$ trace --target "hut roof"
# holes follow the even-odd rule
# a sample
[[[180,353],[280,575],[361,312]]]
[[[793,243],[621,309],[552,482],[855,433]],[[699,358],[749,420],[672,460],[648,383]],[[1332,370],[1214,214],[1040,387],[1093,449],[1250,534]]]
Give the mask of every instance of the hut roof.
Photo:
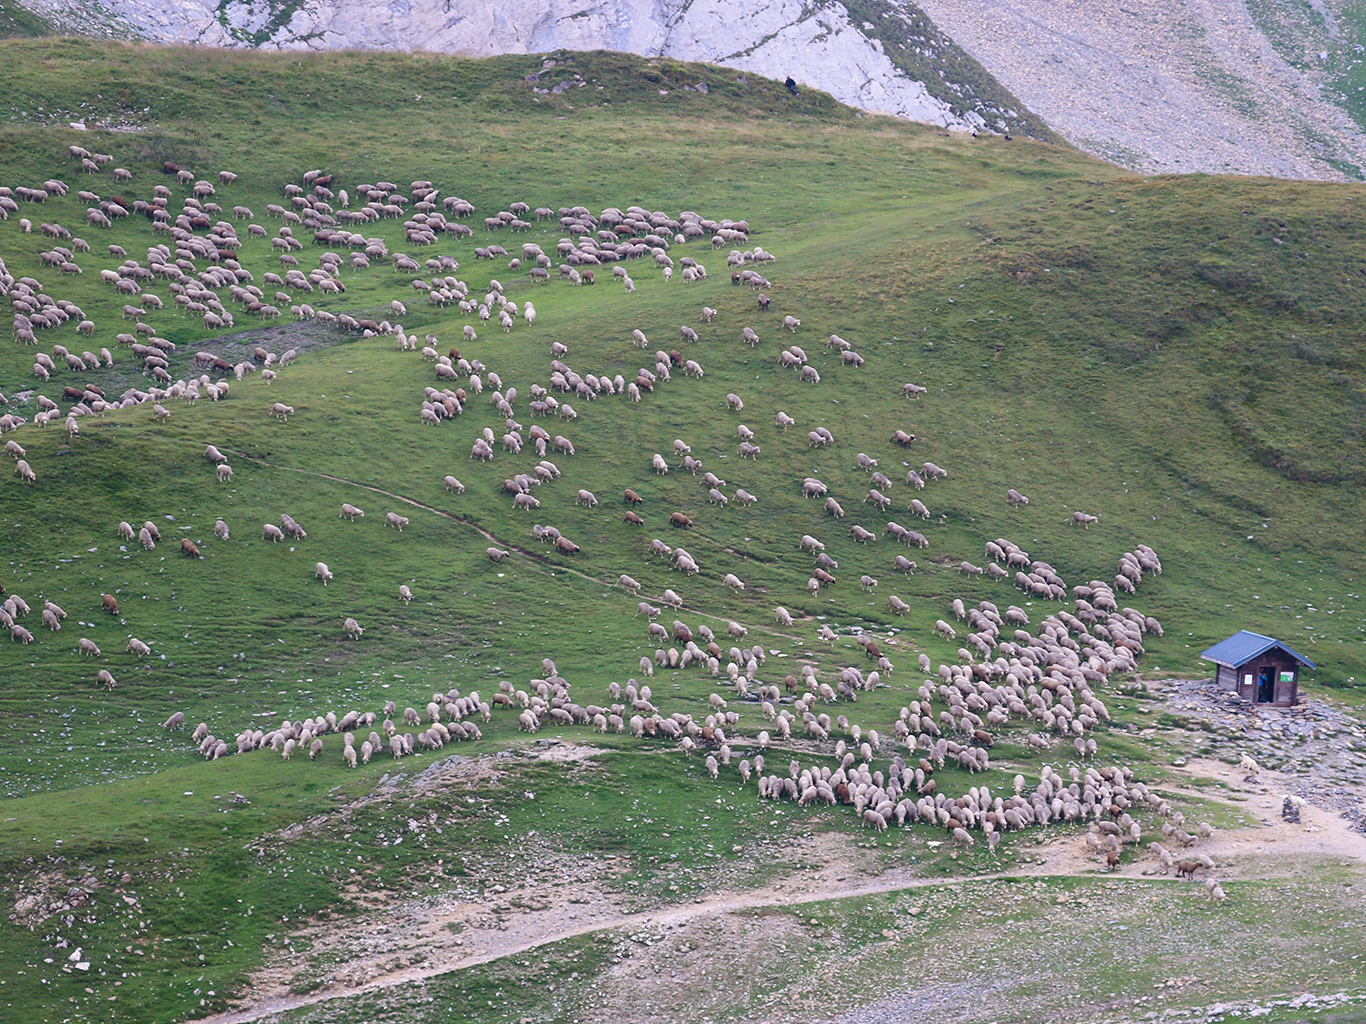
[[[1202,652],[1201,658],[1235,669],[1274,648],[1280,648],[1300,663],[1312,669],[1316,666],[1284,643],[1274,638],[1248,631],[1243,630]]]

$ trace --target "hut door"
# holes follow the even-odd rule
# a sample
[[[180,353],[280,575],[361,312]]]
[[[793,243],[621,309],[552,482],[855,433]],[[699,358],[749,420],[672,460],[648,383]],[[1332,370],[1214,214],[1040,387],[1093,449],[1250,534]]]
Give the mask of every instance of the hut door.
[[[1264,666],[1259,671],[1259,683],[1257,697],[1257,702],[1273,702],[1275,698],[1274,694],[1275,680],[1275,666]]]

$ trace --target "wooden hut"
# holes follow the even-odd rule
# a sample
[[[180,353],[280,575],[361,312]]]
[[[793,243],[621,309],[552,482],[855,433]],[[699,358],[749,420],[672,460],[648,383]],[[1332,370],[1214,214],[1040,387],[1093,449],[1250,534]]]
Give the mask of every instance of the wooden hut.
[[[1217,665],[1215,680],[1219,686],[1236,692],[1250,702],[1285,706],[1295,705],[1298,694],[1298,672],[1301,665],[1314,670],[1314,664],[1277,639],[1243,630],[1201,653],[1201,658]]]

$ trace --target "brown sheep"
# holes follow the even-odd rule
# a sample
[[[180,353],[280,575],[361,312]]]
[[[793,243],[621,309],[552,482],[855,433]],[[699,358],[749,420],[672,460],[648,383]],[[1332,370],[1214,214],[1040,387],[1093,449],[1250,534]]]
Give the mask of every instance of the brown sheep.
[[[181,551],[189,557],[198,559],[203,557],[200,550],[194,542],[188,538],[183,538],[181,542]]]
[[[676,527],[683,528],[688,528],[692,526],[693,522],[690,517],[681,512],[673,512],[670,518],[671,524]]]
[[[1176,865],[1177,875],[1184,878],[1193,879],[1195,872],[1204,866],[1199,860],[1181,860]]]
[[[624,501],[633,505],[637,505],[643,502],[643,500],[634,490],[627,488],[624,493]]]
[[[568,554],[578,554],[581,550],[580,546],[562,536],[555,540],[555,546],[558,551]]]
[[[120,615],[116,598],[110,594],[103,594],[101,598],[103,609],[114,616]]]
[[[633,511],[626,511],[624,518],[624,522],[630,524],[639,526],[644,525],[644,519]]]

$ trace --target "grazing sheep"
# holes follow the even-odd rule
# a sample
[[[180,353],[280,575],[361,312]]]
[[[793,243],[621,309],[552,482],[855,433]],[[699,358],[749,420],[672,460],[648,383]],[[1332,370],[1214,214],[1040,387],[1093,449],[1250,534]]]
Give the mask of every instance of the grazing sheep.
[[[229,529],[227,525],[222,519],[218,519],[215,524],[214,528],[214,532],[220,539],[225,541],[229,539]]]
[[[413,596],[411,589],[405,584],[401,584],[399,587],[399,597],[406,606],[410,602]]]
[[[115,617],[119,614],[118,604],[116,598],[110,594],[101,594],[102,609]]]
[[[78,641],[78,653],[82,655],[89,655],[93,657],[101,656],[101,652],[95,642],[82,636]]]
[[[722,581],[733,590],[745,590],[745,584],[737,577],[733,574],[727,574]]]
[[[181,545],[181,549],[182,553],[189,557],[198,559],[203,557],[202,553],[195,543],[188,538],[182,538]]]
[[[597,507],[598,501],[591,491],[581,489],[577,492],[576,501],[576,505],[581,504],[590,507]]]
[[[744,404],[740,397],[732,393],[726,396],[726,403],[729,410],[738,412],[743,410]]]
[[[1012,487],[1007,490],[1007,499],[1013,506],[1018,507],[1030,504],[1030,499]]]
[[[499,549],[495,547],[486,548],[486,555],[490,561],[496,562],[500,562],[510,555],[510,551]]]
[[[461,494],[465,493],[465,487],[456,477],[447,475],[444,480],[444,488],[448,493],[452,492]]]
[[[359,639],[365,630],[361,627],[355,619],[349,617],[344,620],[344,631],[354,639]]]
[[[278,543],[284,539],[284,532],[278,527],[270,523],[263,524],[262,540],[269,540],[274,543]]]
[[[325,563],[318,561],[315,565],[315,578],[322,578],[325,587],[333,577],[333,574]]]
[[[363,510],[347,503],[343,503],[341,507],[339,518],[345,518],[353,522],[358,518],[363,518],[365,514]]]
[[[394,512],[387,512],[385,520],[385,525],[396,529],[401,533],[404,526],[408,525],[410,521],[408,517],[402,516]]]

